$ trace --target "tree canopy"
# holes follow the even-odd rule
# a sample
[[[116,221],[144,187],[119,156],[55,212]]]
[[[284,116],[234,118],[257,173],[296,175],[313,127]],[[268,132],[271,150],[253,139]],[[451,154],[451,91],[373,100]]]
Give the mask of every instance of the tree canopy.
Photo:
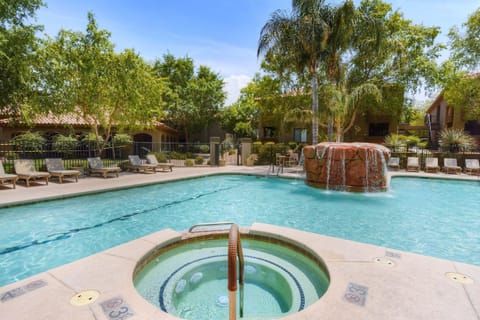
[[[34,62],[36,55],[35,53],[38,39],[35,37],[36,32],[41,30],[40,26],[29,24],[35,16],[35,11],[45,4],[40,0],[19,0],[15,1],[0,1],[0,110],[5,113],[14,114],[22,113],[22,107],[27,107],[31,102],[33,91],[31,87],[32,70],[31,66]]]
[[[165,114],[165,119],[167,123],[177,129],[182,131],[185,139],[188,142],[192,133],[201,131],[206,128],[216,120],[221,107],[223,107],[226,95],[223,89],[224,83],[219,74],[215,73],[208,67],[201,65],[196,72],[192,58],[187,57],[183,58],[177,58],[170,54],[165,54],[162,60],[156,60],[154,64],[154,69],[157,75],[165,79],[170,90],[163,95],[163,98],[166,103]]]

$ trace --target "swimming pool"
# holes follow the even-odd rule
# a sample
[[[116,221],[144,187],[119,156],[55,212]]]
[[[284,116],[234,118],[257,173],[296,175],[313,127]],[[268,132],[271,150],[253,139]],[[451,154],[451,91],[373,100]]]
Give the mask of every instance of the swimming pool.
[[[326,191],[309,187],[299,180],[236,175],[221,175],[137,188],[3,209],[0,210],[0,285],[4,285],[162,229],[184,230],[197,223],[216,221],[231,221],[247,226],[257,222],[269,223],[432,256],[480,265],[480,183],[399,177],[392,179],[391,190],[384,193],[362,194]]]

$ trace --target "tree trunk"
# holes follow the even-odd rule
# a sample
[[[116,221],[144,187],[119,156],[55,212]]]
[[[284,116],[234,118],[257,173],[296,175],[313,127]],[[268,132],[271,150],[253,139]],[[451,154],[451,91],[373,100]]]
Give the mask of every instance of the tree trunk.
[[[313,112],[312,127],[312,144],[317,146],[318,142],[318,81],[316,71],[315,71],[313,72],[312,73],[312,108]]]

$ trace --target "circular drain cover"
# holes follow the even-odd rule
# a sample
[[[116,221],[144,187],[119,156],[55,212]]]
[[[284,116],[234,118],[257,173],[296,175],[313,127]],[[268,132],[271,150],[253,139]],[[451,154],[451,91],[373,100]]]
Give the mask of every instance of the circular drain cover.
[[[452,272],[448,272],[444,275],[448,278],[454,281],[464,284],[470,284],[474,282],[472,278],[466,275],[460,273]]]
[[[98,291],[92,290],[86,290],[88,291],[83,291],[78,293],[71,298],[70,303],[75,306],[82,306],[87,305],[93,302],[98,298],[100,294]]]
[[[378,257],[374,258],[374,260],[375,262],[383,264],[389,266],[394,266],[395,264],[392,260],[382,257]]]

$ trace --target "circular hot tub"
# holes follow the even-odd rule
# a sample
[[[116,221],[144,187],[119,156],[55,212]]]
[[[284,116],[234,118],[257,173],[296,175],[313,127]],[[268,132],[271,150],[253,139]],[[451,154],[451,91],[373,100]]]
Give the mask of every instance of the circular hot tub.
[[[179,318],[200,320],[205,319],[229,319],[229,295],[227,287],[227,256],[228,240],[224,235],[215,237],[200,237],[181,241],[153,250],[154,254],[148,256],[140,262],[134,277],[134,284],[139,293],[147,300],[164,311]],[[319,299],[327,290],[329,283],[329,276],[323,261],[298,246],[274,239],[242,234],[242,242],[245,265],[245,279],[243,309],[243,318],[266,319],[279,318],[302,310]],[[237,316],[239,312],[240,298],[239,291],[237,291]]]

